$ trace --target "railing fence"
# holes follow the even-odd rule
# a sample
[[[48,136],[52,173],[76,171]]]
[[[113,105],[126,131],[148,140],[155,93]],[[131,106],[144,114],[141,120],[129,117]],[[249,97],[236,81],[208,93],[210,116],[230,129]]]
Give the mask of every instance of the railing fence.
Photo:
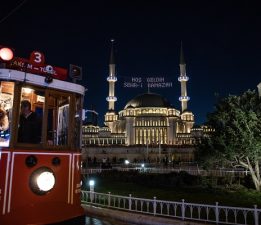
[[[250,172],[246,170],[221,170],[223,169],[217,170],[208,170],[189,168],[162,168],[150,167],[144,168],[140,167],[128,168],[120,167],[116,167],[112,169],[93,168],[83,169],[82,170],[82,174],[91,174],[100,173],[104,171],[109,171],[113,170],[122,171],[130,171],[137,170],[142,173],[162,173],[160,174],[175,172],[180,173],[178,172],[184,171],[192,175],[207,176],[213,176],[222,177],[229,176],[238,177],[242,177],[246,176],[251,173]]]
[[[214,223],[219,224],[234,224],[241,225],[250,224],[257,225],[261,224],[261,209],[258,209],[256,205],[254,205],[254,208],[244,208],[236,207],[220,206],[217,201],[215,205],[200,204],[192,203],[187,203],[183,198],[181,202],[158,200],[154,197],[153,199],[146,199],[133,197],[132,195],[127,196],[113,195],[109,192],[108,194],[88,191],[81,191],[82,199],[82,204],[89,204],[103,207],[123,210],[132,212],[136,212],[146,214],[150,214],[156,216],[162,216],[167,217],[178,218],[184,220],[190,220],[197,221]]]

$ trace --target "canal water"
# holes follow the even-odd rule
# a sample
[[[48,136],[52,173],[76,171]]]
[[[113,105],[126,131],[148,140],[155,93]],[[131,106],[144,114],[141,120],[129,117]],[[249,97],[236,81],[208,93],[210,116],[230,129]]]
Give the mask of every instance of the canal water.
[[[86,220],[85,225],[134,225],[130,223],[125,223],[117,221],[107,221],[103,219],[100,219],[92,217],[86,217],[85,222]]]

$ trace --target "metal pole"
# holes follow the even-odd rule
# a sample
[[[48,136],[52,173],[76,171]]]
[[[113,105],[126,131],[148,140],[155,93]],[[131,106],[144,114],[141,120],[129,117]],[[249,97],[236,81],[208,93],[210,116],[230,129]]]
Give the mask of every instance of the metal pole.
[[[148,140],[147,138],[147,143],[146,154],[146,158],[148,161]]]
[[[161,139],[159,137],[159,163],[161,163],[161,142],[160,144]]]

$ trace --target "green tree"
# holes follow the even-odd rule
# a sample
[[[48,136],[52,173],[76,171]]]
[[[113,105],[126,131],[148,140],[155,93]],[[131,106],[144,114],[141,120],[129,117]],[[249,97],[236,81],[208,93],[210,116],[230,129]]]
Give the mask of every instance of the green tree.
[[[255,186],[256,190],[261,191],[260,163],[261,161],[261,100],[256,91],[252,91],[248,90],[240,96],[236,96],[232,95],[222,99],[217,103],[214,112],[208,115],[207,124],[215,130],[207,137],[203,138],[201,143],[198,147],[198,155],[199,161],[203,162],[206,165],[232,165],[233,167],[240,166],[250,171],[251,177]]]

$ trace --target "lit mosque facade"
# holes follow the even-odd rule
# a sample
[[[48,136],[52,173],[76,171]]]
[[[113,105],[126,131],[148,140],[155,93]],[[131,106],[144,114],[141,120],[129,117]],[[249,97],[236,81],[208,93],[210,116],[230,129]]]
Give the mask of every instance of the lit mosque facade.
[[[117,81],[115,59],[114,61],[113,41],[112,43],[109,67],[109,75],[107,79],[109,90],[108,96],[106,99],[108,103],[108,110],[105,115],[104,126],[102,127],[93,124],[83,125],[83,142],[84,146],[144,146],[152,145],[179,146],[192,145],[195,141],[195,136],[203,132],[203,128],[193,128],[194,122],[194,114],[188,110],[188,102],[190,99],[187,92],[187,82],[190,80],[186,73],[186,64],[184,58],[183,50],[181,44],[180,59],[180,76],[177,78],[180,83],[181,91],[181,96],[178,98],[181,103],[181,109],[179,110],[174,108],[169,101],[159,94],[150,92],[141,94],[128,101],[123,109],[118,112],[115,111],[115,105],[117,98],[115,95],[115,85]]]

